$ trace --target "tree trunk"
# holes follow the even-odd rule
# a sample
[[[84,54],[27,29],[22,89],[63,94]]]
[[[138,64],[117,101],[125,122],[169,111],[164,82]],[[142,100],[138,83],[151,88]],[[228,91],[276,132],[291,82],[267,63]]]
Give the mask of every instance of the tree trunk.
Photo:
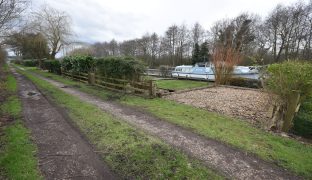
[[[285,115],[283,121],[282,131],[285,132],[287,132],[292,128],[293,124],[293,119],[297,111],[299,105],[300,97],[300,93],[296,91],[293,91],[289,96],[287,100]]]
[[[52,52],[50,56],[51,59],[54,60],[56,55],[56,52]]]

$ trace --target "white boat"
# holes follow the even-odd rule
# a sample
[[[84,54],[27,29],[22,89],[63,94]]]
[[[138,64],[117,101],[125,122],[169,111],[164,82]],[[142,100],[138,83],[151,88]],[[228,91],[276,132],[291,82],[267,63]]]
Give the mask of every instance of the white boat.
[[[213,66],[195,66],[184,65],[180,66],[176,66],[174,70],[173,72],[172,70],[172,77],[178,78],[193,79],[205,80],[214,81],[215,79],[213,68]],[[250,66],[235,66],[233,72],[233,76],[236,77],[240,77],[248,79],[259,79],[259,72],[256,67]]]

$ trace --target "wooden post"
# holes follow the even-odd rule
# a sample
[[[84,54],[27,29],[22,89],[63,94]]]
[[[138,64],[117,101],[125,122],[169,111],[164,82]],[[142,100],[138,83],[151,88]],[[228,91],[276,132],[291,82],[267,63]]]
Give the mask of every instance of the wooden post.
[[[149,96],[154,97],[156,96],[156,86],[153,80],[150,80],[149,83]]]
[[[93,73],[89,72],[88,75],[88,83],[91,85],[95,85],[95,73]]]

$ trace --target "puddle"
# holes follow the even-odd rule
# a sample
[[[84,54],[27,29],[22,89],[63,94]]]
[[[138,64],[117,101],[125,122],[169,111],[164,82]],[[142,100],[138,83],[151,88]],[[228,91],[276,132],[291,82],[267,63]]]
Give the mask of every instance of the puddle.
[[[36,91],[22,91],[22,96],[26,98],[30,98],[35,100],[39,100],[40,98],[40,93]]]

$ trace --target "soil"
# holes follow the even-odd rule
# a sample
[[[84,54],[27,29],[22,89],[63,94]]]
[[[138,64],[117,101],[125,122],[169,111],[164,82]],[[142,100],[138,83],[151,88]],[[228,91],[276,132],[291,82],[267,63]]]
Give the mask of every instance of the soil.
[[[233,117],[242,119],[247,121],[255,125],[259,126],[263,128],[270,127],[270,121],[272,114],[270,114],[270,109],[272,106],[274,97],[267,93],[260,90],[246,89],[235,88],[225,87],[213,87],[209,88],[180,93],[172,94],[165,97],[167,99],[173,100],[180,103],[186,104],[205,109],[209,111],[216,112],[227,115]]]
[[[22,113],[25,124],[31,131],[32,140],[37,145],[38,149],[39,168],[45,179],[115,179],[116,177],[104,163],[101,157],[96,153],[92,146],[80,133],[71,122],[71,120],[58,108],[45,97],[35,86],[32,82],[20,74],[14,73],[19,85],[19,95],[21,99],[23,107],[23,113]]]
[[[111,114],[117,118],[128,123],[133,126],[142,130],[161,139],[165,142],[183,151],[189,155],[200,160],[210,168],[214,169],[227,177],[235,179],[301,179],[301,178],[294,175],[282,168],[262,160],[255,156],[242,151],[219,142],[202,136],[192,132],[189,130],[167,122],[160,119],[142,110],[122,105],[116,102],[99,100],[99,98],[82,92],[72,87],[62,88],[65,84],[36,75],[38,77],[47,81],[67,93],[77,97],[84,101],[94,105],[106,112]]]

